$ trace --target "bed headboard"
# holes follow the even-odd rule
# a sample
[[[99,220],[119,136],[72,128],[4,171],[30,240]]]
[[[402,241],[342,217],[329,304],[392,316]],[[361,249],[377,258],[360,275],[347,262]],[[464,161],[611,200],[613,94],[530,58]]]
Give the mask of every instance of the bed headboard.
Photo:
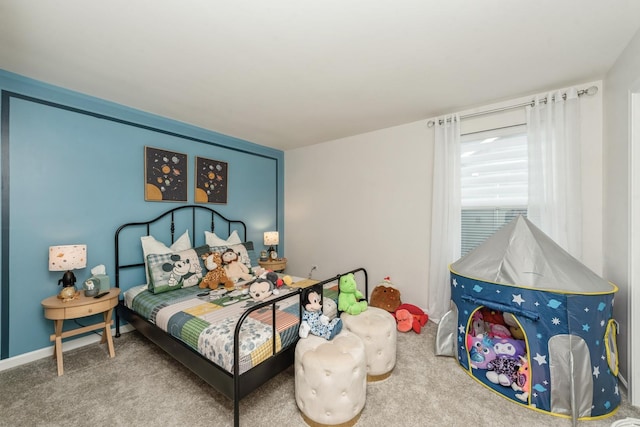
[[[197,242],[204,242],[204,231],[215,232],[218,236],[226,238],[235,230],[244,242],[247,236],[245,223],[240,220],[229,219],[212,209],[202,205],[184,205],[170,209],[148,221],[126,223],[120,226],[115,233],[115,286],[120,288],[122,275],[125,271],[139,271],[144,273],[144,262],[140,237],[150,235],[169,243],[173,243],[187,229],[193,246],[198,246]]]

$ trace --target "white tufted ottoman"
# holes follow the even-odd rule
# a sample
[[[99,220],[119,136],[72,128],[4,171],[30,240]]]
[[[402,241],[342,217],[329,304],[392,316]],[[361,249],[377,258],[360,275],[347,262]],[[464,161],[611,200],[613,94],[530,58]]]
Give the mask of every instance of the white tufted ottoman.
[[[296,402],[306,423],[312,426],[351,426],[356,423],[365,404],[366,396],[366,370],[365,347],[361,339],[354,334],[344,330],[330,340],[311,335],[298,341],[295,351],[295,394]]]
[[[364,343],[366,349],[367,369],[367,373],[368,381],[373,382],[383,380],[390,376],[396,362],[396,350],[397,330],[396,321],[392,314],[383,309],[369,306],[366,311],[354,316],[347,313],[342,313],[341,318],[343,322],[343,330],[349,331],[359,336]]]

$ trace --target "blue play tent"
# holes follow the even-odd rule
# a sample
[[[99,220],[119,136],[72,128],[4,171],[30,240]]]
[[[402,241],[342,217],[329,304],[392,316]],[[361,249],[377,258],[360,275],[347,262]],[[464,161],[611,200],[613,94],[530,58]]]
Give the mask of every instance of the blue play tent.
[[[451,309],[440,322],[436,342],[436,353],[456,357],[461,367],[482,384],[505,397],[530,408],[574,419],[594,419],[611,415],[620,404],[620,393],[618,387],[618,358],[616,344],[617,324],[612,316],[614,297],[617,287],[597,275],[565,251],[524,217],[520,216],[505,226],[481,245],[451,265]]]

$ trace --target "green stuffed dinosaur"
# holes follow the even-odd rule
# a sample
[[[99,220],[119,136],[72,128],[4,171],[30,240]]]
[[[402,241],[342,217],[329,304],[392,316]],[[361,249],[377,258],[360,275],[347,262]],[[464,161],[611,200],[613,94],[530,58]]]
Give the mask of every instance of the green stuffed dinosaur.
[[[367,301],[359,301],[365,298],[362,293],[358,291],[356,282],[353,274],[349,273],[340,277],[339,284],[338,310],[353,315],[359,314],[367,309]]]

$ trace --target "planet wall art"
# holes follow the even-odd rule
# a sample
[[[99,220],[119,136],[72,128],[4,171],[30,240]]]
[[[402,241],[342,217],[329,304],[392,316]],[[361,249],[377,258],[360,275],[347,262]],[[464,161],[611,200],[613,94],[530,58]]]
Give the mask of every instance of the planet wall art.
[[[187,202],[187,155],[157,148],[145,147],[145,201],[162,201],[183,202]]]
[[[227,179],[228,171],[228,165],[226,162],[199,157],[195,158],[195,202],[200,203],[212,203],[223,204],[227,203],[227,193],[228,183]]]

